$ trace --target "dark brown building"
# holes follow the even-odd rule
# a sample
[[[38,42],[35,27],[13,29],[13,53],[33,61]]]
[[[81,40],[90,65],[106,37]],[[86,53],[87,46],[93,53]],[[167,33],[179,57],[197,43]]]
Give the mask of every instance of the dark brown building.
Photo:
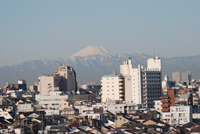
[[[161,103],[162,103],[161,107],[162,107],[161,111],[164,112],[169,112],[170,110],[170,106],[175,106],[175,90],[173,89],[169,89],[171,90],[168,90],[166,95],[162,95],[161,98]]]

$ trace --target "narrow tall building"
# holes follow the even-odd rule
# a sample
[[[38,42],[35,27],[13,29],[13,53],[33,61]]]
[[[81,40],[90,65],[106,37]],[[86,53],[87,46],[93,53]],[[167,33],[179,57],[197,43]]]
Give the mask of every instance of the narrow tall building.
[[[132,60],[131,62],[132,59],[129,57],[128,61],[124,61],[122,66],[121,64],[120,67],[120,74],[123,76],[124,80],[124,88],[126,91],[124,95],[125,95],[125,99],[126,103],[133,103],[132,96],[133,96],[132,85],[132,62],[131,64]]]
[[[161,107],[162,107],[161,111],[164,112],[170,112],[170,106],[175,106],[175,90],[173,89],[169,89],[168,91],[167,89],[167,94],[163,94],[160,98],[161,98],[161,103],[162,103]]]

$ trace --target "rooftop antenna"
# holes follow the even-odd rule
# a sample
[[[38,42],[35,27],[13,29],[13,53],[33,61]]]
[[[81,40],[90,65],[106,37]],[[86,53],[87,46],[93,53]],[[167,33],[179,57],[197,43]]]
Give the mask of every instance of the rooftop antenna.
[[[155,43],[154,45],[154,60],[155,58]]]

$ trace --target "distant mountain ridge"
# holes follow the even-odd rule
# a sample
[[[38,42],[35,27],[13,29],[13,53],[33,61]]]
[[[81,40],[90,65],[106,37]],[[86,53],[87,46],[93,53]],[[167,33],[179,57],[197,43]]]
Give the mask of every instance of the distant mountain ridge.
[[[3,87],[7,82],[12,83],[16,83],[20,79],[26,80],[28,85],[33,84],[38,81],[38,76],[45,74],[52,74],[56,68],[62,64],[68,65],[74,68],[76,72],[77,76],[78,84],[83,84],[91,81],[95,81],[100,83],[101,78],[103,75],[110,74],[114,69],[119,74],[119,66],[130,57],[132,57],[132,61],[133,67],[137,67],[138,64],[143,64],[146,68],[146,59],[153,57],[142,53],[124,54],[113,54],[102,47],[95,46],[95,47],[89,45],[89,49],[84,49],[87,51],[82,51],[82,50],[78,52],[66,59],[60,58],[52,60],[43,59],[28,61],[16,65],[0,67],[0,87]],[[200,74],[200,55],[196,56],[179,57],[167,58],[161,58],[162,62],[162,73],[163,77],[166,73],[170,78],[172,73],[172,72],[179,71],[181,72],[186,71],[192,71],[192,78],[199,78]]]

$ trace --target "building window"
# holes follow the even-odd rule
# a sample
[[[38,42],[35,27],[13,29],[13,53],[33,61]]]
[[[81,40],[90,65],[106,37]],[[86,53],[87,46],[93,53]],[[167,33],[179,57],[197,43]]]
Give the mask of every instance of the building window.
[[[114,108],[117,109],[117,107]]]

